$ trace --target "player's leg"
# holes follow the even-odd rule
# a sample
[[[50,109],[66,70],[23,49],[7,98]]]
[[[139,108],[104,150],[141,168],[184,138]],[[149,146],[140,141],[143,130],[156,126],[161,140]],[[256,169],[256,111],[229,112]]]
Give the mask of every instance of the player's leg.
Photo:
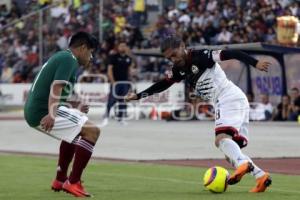
[[[96,143],[100,134],[100,130],[97,126],[92,123],[88,121],[87,121],[83,127],[82,128],[80,133],[81,139],[77,142],[75,150],[74,163],[73,162],[72,172],[71,172],[68,180],[64,183],[63,188],[65,191],[69,192],[78,197],[87,197],[92,196],[87,192],[86,192],[82,184],[81,183],[81,178],[82,174],[90,159],[93,152],[94,146]]]
[[[54,181],[52,187],[56,186],[57,189],[59,186],[66,191],[71,193],[76,196],[81,197],[85,197],[90,195],[86,192],[81,184],[80,180],[82,172],[89,160],[93,151],[93,147],[96,142],[98,138],[100,133],[100,129],[93,124],[89,122],[87,117],[82,113],[75,109],[70,109],[66,107],[62,106],[58,108],[57,115],[55,119],[55,123],[50,133],[46,133],[48,135],[63,141],[61,145],[61,151],[59,161],[59,165],[64,168],[66,172],[74,154],[74,161],[73,165],[72,172],[69,177],[69,179],[65,181],[63,185],[59,184],[57,185],[58,181]],[[66,176],[65,173],[58,174],[60,179],[65,179]],[[76,140],[80,135],[80,139]],[[70,183],[77,182],[74,184]]]
[[[36,129],[48,135],[57,139],[61,140],[61,143],[59,151],[59,156],[57,168],[56,173],[57,171],[56,177],[52,183],[51,188],[55,191],[59,191],[63,189],[63,184],[67,177],[67,173],[69,165],[71,162],[74,155],[75,151],[76,144],[78,140],[78,136],[83,125],[87,121],[87,117],[83,115],[80,111],[74,109],[70,109],[64,106],[58,107],[58,109],[54,125],[50,133],[45,132],[39,125]]]
[[[251,172],[251,174],[256,180],[256,186],[249,191],[252,192],[264,192],[267,188],[267,187],[271,185],[272,181],[270,176],[269,173],[268,173],[264,171],[255,164],[250,157],[245,154],[243,154],[247,157],[248,161],[252,163],[253,169]],[[243,140],[243,137],[247,137],[248,135],[248,116],[246,116],[245,123],[243,123],[239,131],[239,135],[238,135],[232,139],[238,143],[240,143],[241,140]]]
[[[215,145],[224,153],[226,157],[232,164],[236,169],[235,173],[231,176],[230,177],[228,181],[229,184],[235,184],[241,180],[244,175],[252,171],[253,169],[251,162],[249,162],[247,157],[243,154],[239,145],[234,141],[233,140],[231,134],[228,134],[228,130],[231,129],[228,127],[224,127],[224,131],[220,131],[220,128],[217,133],[215,141]],[[228,129],[226,132],[225,128],[227,128]]]
[[[60,191],[62,188],[63,184],[67,179],[68,178],[67,176],[68,168],[71,162],[74,155],[75,151],[76,144],[78,140],[78,137],[77,137],[71,142],[73,143],[69,143],[65,141],[61,141],[59,152],[59,157],[57,167],[57,172],[55,180],[52,183],[52,190],[56,191]]]
[[[243,154],[241,150],[241,146],[247,146],[247,137],[240,141],[240,145],[233,140],[234,135],[238,135],[238,131],[242,123],[244,122],[245,110],[247,107],[247,100],[239,99],[228,99],[223,97],[216,104],[216,125],[215,132],[216,136],[215,140],[215,144],[225,155],[225,156],[236,169],[234,174],[229,178],[228,183],[231,184],[235,184],[240,181],[245,174],[250,172],[253,168],[252,164],[248,161],[247,157]]]
[[[216,124],[223,124],[223,127],[216,127],[216,138],[215,143],[218,148],[225,154],[226,158],[236,169],[234,173],[230,177],[228,181],[229,184],[234,184],[238,183],[245,174],[251,172],[251,174],[258,178],[265,177],[263,181],[269,182],[265,180],[268,175],[265,176],[265,172],[256,166],[250,158],[241,151],[243,147],[247,146],[248,140],[248,132],[247,126],[249,122],[248,111],[246,106],[246,109],[234,110],[223,109],[220,120],[216,119]],[[266,189],[260,186],[260,188],[255,191],[261,192]],[[232,126],[224,126],[224,124],[230,125]]]
[[[251,175],[255,177],[256,181],[256,185],[249,191],[255,193],[259,192],[263,192],[271,185],[272,181],[271,177],[269,173],[265,172],[261,169],[247,156],[249,161],[252,163],[254,169],[253,170],[251,173]]]

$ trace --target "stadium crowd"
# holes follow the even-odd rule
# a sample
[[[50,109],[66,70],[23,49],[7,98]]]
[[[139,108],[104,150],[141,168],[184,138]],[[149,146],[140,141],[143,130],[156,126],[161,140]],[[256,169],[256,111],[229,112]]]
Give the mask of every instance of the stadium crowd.
[[[296,121],[298,116],[299,114],[300,116],[300,93],[298,88],[292,88],[289,92],[289,94],[283,95],[280,102],[277,106],[273,106],[269,101],[269,96],[266,94],[261,94],[260,97],[260,101],[258,102],[254,102],[254,94],[250,93],[247,94],[248,100],[250,104],[250,120],[255,121],[267,121],[271,120],[276,121]]]
[[[219,1],[215,0],[192,0],[188,3],[190,4],[182,2],[177,8],[172,6],[167,7],[156,23],[157,29],[153,32],[151,41],[155,41],[156,45],[158,39],[164,35],[168,29],[170,27],[176,30],[176,33],[180,33],[187,44],[192,45],[204,44],[208,45],[240,43],[257,42],[276,43],[275,31],[276,25],[276,17],[286,15],[300,16],[300,2],[283,0],[282,1],[276,0],[249,1],[243,0],[223,0]]]
[[[283,15],[292,15],[300,17],[300,2],[287,0],[267,0],[259,1],[253,0],[249,1],[243,0],[200,0],[180,1],[176,7],[172,6],[166,7],[158,18],[156,22],[147,23],[147,6],[145,0],[135,0],[129,1],[117,0],[104,1],[103,20],[101,25],[103,29],[103,42],[94,57],[93,64],[86,70],[82,70],[77,74],[97,73],[106,74],[109,57],[114,54],[116,45],[121,41],[125,41],[129,45],[128,54],[132,54],[130,49],[135,48],[140,49],[158,47],[162,38],[174,30],[179,33],[187,45],[208,45],[255,42],[276,43],[275,27],[276,23],[276,17]],[[49,9],[44,9],[42,30],[43,36],[43,62],[56,51],[67,48],[69,38],[72,33],[81,30],[99,35],[99,0],[64,0],[60,1],[42,0],[26,0],[25,8],[13,0],[10,10],[4,4],[0,6],[0,83],[25,83],[32,82],[35,75],[40,70],[39,51],[39,29],[38,10],[49,5]],[[132,71],[132,81],[143,80],[157,80],[164,76],[164,72],[168,67],[168,63],[163,59],[152,57],[135,57],[136,66]],[[286,114],[282,116],[278,113],[269,115],[263,120],[274,119],[287,119]],[[283,97],[283,103],[276,110],[285,110],[287,100],[293,103],[294,99],[286,100],[290,97]],[[37,13],[16,22],[15,20],[32,12]],[[144,30],[146,24],[149,37],[145,37]],[[84,79],[89,82],[100,81],[96,79]],[[52,7],[51,3],[56,3]]]

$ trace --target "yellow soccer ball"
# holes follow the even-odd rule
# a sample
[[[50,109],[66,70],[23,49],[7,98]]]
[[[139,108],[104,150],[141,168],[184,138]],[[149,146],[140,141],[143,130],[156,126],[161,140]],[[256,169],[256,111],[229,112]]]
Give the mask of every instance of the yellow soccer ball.
[[[221,193],[226,191],[227,187],[227,181],[229,177],[229,172],[224,168],[219,166],[215,166],[210,168],[205,172],[203,179],[203,183],[205,187],[206,188],[210,191],[214,193]]]

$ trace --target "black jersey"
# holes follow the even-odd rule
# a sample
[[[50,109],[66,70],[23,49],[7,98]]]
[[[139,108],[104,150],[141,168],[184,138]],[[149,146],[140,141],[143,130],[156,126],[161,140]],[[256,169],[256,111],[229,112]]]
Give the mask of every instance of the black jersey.
[[[173,66],[171,72],[167,72],[167,79],[174,82],[180,82],[180,81],[185,79],[190,85],[190,86],[194,88],[197,81],[207,68],[212,68],[216,62],[221,60],[220,55],[221,57],[221,50],[216,51],[205,49],[203,50],[188,50],[188,58],[186,63],[184,67],[179,67]]]

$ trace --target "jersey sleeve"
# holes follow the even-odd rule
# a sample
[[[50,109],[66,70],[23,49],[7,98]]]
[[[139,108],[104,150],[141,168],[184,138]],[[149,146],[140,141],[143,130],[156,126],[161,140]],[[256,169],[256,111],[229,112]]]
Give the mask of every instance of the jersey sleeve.
[[[225,60],[236,59],[246,64],[250,65],[254,67],[256,67],[258,60],[251,56],[246,53],[243,52],[238,50],[222,50],[220,53],[220,58],[221,60]]]
[[[196,57],[196,61],[199,66],[205,66],[205,68],[212,68],[216,62],[220,61],[220,52],[222,51],[217,51],[213,50],[203,49],[204,50],[199,50],[194,53],[197,55],[192,55]]]
[[[185,78],[185,73],[183,72],[179,72],[181,71],[175,68],[177,67],[172,67],[172,70],[170,70],[166,71],[166,80],[173,82],[179,82]]]
[[[171,86],[172,86],[174,82],[170,81],[166,79],[164,79],[162,80],[158,82],[157,82],[145,90],[137,94],[137,98],[139,99],[147,97],[152,95],[156,93],[159,93],[167,89]]]
[[[76,70],[76,62],[72,57],[66,56],[62,58],[58,58],[61,60],[57,60],[57,65],[58,65],[54,75],[54,80],[58,80],[66,82],[70,82],[71,77],[72,75]]]

